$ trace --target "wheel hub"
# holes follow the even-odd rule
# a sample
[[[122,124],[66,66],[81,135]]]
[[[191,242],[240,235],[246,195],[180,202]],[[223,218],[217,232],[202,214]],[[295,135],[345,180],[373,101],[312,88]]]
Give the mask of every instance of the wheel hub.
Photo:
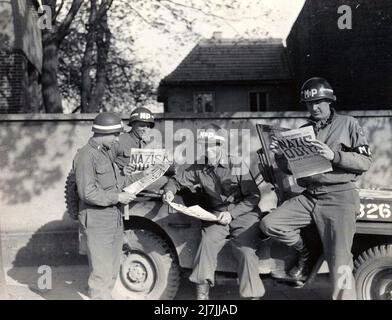
[[[388,300],[392,300],[392,273],[388,276],[390,277],[386,277],[380,280],[378,286],[379,287],[378,291],[378,295],[379,295],[381,299]]]
[[[130,280],[131,281],[136,283],[140,283],[145,281],[147,276],[147,272],[145,268],[141,263],[137,262],[133,262],[129,268],[128,271],[128,277]]]
[[[120,276],[122,282],[127,289],[134,292],[149,293],[153,287],[156,280],[156,273],[154,265],[150,258],[141,252],[131,252],[124,256],[124,260],[121,267]]]
[[[368,293],[366,296],[373,300],[392,300],[392,268],[377,268],[370,273],[365,281]]]

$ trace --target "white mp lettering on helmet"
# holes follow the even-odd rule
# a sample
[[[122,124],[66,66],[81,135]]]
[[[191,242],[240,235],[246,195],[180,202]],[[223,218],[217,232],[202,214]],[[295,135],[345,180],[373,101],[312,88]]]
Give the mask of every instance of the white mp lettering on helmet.
[[[225,139],[224,137],[219,135],[214,132],[208,131],[204,131],[200,133],[199,138],[202,140],[212,140],[225,141]]]
[[[140,112],[140,118],[143,119],[148,120],[153,117],[148,113],[146,113],[142,112],[141,114]]]
[[[310,89],[304,91],[304,95],[305,99],[312,97],[314,97],[318,93],[317,89],[313,89],[309,90]]]

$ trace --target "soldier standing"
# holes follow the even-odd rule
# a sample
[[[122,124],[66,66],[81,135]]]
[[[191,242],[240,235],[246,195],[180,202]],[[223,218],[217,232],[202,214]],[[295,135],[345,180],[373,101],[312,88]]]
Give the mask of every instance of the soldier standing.
[[[199,183],[208,200],[207,209],[218,217],[218,222],[202,222],[202,237],[194,261],[193,271],[189,279],[197,285],[197,299],[206,301],[209,297],[209,288],[214,285],[214,276],[217,265],[217,257],[226,242],[226,238],[230,235],[230,242],[234,255],[238,262],[238,272],[240,284],[239,290],[242,297],[251,298],[258,298],[264,295],[265,290],[258,271],[258,258],[255,253],[258,244],[260,213],[258,206],[260,195],[257,186],[248,169],[244,174],[236,172],[231,159],[223,156],[223,144],[225,137],[219,133],[221,129],[215,125],[204,127],[199,133],[198,140],[206,149],[206,160],[180,169],[175,176],[171,178],[164,188],[165,192],[163,200],[170,203],[177,191],[184,187],[192,188]]]
[[[110,158],[108,151],[123,130],[123,125],[121,120],[115,113],[105,112],[98,115],[95,119],[92,127],[93,135],[85,146],[78,151],[73,162],[73,169],[75,173],[77,189],[80,200],[79,209],[79,220],[87,237],[88,254],[91,266],[91,271],[88,282],[89,288],[89,296],[93,299],[112,299],[111,292],[114,287],[120,267],[123,239],[123,226],[121,210],[121,204],[127,204],[134,199],[134,195],[122,191],[125,181],[119,174],[119,170]]]
[[[292,247],[298,251],[299,257],[297,265],[289,271],[287,277],[293,280],[305,281],[309,274],[309,252],[300,234],[300,229],[315,221],[323,246],[324,255],[328,264],[333,284],[333,299],[356,299],[355,283],[352,274],[353,263],[351,249],[355,232],[355,225],[356,215],[359,211],[359,196],[354,182],[371,167],[372,159],[367,140],[361,127],[355,118],[337,114],[330,105],[336,98],[330,85],[325,79],[315,77],[305,82],[301,90],[301,102],[305,103],[311,117],[305,126],[313,126],[317,140],[312,142],[318,149],[319,154],[331,162],[333,171],[299,179],[296,183],[306,189],[302,194],[286,201],[279,207],[263,218],[261,228],[263,232],[278,241]],[[290,174],[286,159],[279,148],[277,140],[273,139],[270,147],[280,168]]]

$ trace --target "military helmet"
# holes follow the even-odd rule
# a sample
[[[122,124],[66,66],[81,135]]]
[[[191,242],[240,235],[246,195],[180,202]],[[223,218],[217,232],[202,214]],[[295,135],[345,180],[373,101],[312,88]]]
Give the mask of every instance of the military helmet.
[[[307,80],[303,85],[301,89],[301,102],[313,101],[317,100],[326,99],[332,101],[336,101],[336,97],[332,88],[328,81],[326,79],[319,77],[314,77]]]
[[[130,116],[129,123],[130,126],[132,126],[132,123],[138,121],[142,122],[149,123],[154,127],[155,126],[155,122],[153,113],[148,109],[143,107],[139,107],[132,111],[132,112]]]
[[[92,128],[92,132],[104,134],[120,133],[124,131],[124,128],[123,123],[120,117],[116,114],[112,112],[103,112],[99,114],[98,114],[94,120]]]
[[[200,143],[207,143],[207,144],[211,143],[216,144],[220,144],[226,141],[226,139],[222,131],[221,127],[215,124],[209,124],[197,130],[197,142]]]

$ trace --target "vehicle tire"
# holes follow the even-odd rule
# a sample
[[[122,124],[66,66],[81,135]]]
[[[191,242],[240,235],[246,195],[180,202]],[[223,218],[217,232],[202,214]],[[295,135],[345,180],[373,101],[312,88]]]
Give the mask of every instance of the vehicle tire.
[[[77,191],[76,178],[74,172],[71,170],[68,175],[66,179],[65,188],[65,200],[67,211],[70,217],[74,220],[78,220],[79,206],[79,199]]]
[[[123,259],[119,275],[113,293],[114,299],[153,300],[161,299],[166,300],[173,299],[177,292],[180,281],[180,271],[177,260],[167,243],[160,237],[153,232],[146,230],[141,230],[137,229],[125,231],[124,236]]]
[[[367,250],[360,255],[358,257],[355,261],[354,276],[355,274],[357,295],[359,300],[392,300],[392,245],[382,245]]]

